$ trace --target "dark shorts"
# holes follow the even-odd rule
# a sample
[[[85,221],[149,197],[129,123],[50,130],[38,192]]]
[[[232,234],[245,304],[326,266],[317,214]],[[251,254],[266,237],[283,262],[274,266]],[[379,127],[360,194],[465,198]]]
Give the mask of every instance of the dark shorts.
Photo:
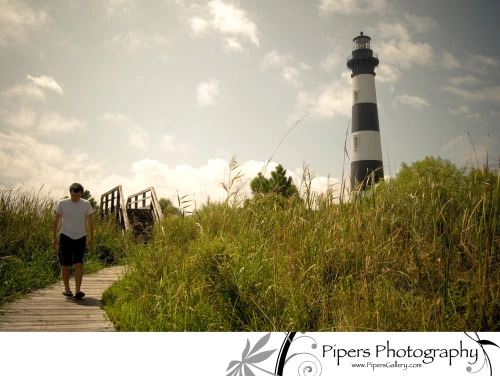
[[[58,250],[59,264],[62,266],[71,266],[77,263],[84,263],[84,256],[86,248],[86,236],[75,240],[61,233],[59,243],[59,252]]]

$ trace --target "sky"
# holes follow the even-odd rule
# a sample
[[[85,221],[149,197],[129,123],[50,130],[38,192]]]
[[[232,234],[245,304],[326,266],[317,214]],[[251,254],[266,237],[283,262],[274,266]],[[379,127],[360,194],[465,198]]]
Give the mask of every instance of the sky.
[[[157,195],[176,202],[179,196],[199,205],[227,198],[224,188],[239,171],[242,175],[231,188],[243,197],[250,196],[249,182],[261,171],[267,175],[280,163],[300,187],[305,167],[312,175],[312,188],[320,193],[330,186],[337,190],[342,179],[349,179],[350,126],[352,102],[351,76],[345,62],[352,50],[352,39],[362,31],[372,38],[372,49],[380,59],[375,78],[385,176],[395,177],[403,162],[409,164],[429,156],[447,158],[458,166],[498,166],[500,153],[500,64],[497,17],[500,12],[500,2],[493,0],[416,0],[86,0],[17,1],[0,0],[0,189],[34,190],[62,198],[72,182],[80,182],[96,199],[120,184],[126,196],[154,186]],[[231,160],[237,161],[239,167],[231,171]]]

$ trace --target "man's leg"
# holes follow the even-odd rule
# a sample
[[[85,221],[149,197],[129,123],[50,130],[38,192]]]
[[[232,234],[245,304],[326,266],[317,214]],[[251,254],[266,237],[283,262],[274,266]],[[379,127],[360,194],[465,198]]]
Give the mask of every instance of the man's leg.
[[[86,243],[86,237],[84,236],[74,242],[74,252],[73,256],[75,276],[75,282],[76,288],[75,296],[78,300],[82,298],[86,295],[81,291],[81,287],[83,275],[83,270],[84,258]]]
[[[62,266],[62,277],[65,289],[65,292],[69,292],[70,290],[69,282],[70,276],[70,267],[68,266]]]
[[[82,290],[80,290],[82,282],[83,274],[83,263],[78,263],[74,264],[75,277],[76,293],[80,292]]]

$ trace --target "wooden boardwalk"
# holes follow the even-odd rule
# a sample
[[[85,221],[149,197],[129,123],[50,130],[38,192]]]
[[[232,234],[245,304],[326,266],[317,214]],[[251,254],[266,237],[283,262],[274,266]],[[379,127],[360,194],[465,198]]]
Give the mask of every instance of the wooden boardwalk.
[[[61,293],[65,290],[62,281],[47,288],[35,291],[23,298],[8,304],[0,308],[0,332],[14,331],[31,332],[93,332],[116,331],[102,307],[101,301],[102,293],[126,270],[122,265],[105,269],[93,274],[83,276],[82,289],[86,295],[82,300],[78,300],[73,297],[64,297]],[[74,277],[69,282],[74,293]]]

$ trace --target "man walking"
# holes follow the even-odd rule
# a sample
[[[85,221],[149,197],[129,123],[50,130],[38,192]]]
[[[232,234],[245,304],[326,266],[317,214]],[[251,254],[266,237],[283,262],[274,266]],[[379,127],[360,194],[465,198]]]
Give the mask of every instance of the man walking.
[[[58,252],[59,262],[62,267],[62,277],[65,289],[63,295],[69,297],[73,295],[69,285],[70,273],[70,267],[74,265],[75,285],[76,285],[75,298],[82,299],[85,295],[81,290],[81,286],[83,275],[84,254],[86,250],[86,246],[92,246],[94,234],[92,215],[93,209],[89,201],[81,198],[85,188],[79,183],[75,183],[70,186],[70,198],[61,200],[57,206],[56,214],[53,226],[53,246],[58,248]],[[62,223],[59,239],[57,236],[61,219]],[[88,242],[86,235],[86,227],[89,233]]]

